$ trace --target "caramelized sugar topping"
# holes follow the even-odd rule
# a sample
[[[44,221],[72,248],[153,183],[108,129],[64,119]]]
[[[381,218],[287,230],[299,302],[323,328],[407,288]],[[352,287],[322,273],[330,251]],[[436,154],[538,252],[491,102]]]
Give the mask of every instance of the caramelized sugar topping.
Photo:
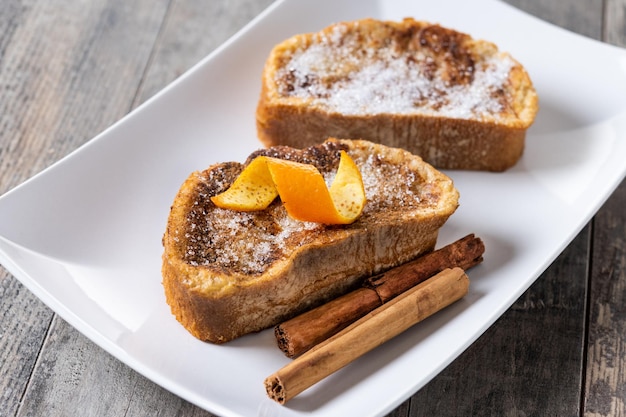
[[[317,34],[309,42],[303,37],[296,47],[286,52],[275,80],[278,92],[282,97],[302,99],[327,110],[349,115],[363,115],[384,113],[437,115],[454,118],[479,119],[510,110],[506,96],[509,73],[515,63],[509,56],[489,51],[479,59],[471,46],[471,39],[468,35],[438,26],[410,20],[398,23],[367,21],[337,24]]]
[[[193,203],[187,215],[186,229],[179,238],[185,243],[184,260],[194,266],[203,266],[237,272],[248,275],[261,274],[275,261],[284,257],[297,248],[312,241],[321,234],[340,227],[353,228],[362,227],[362,223],[375,221],[376,216],[418,206],[432,206],[438,202],[437,186],[425,184],[423,179],[406,165],[389,163],[381,156],[348,151],[362,173],[367,200],[362,217],[352,224],[345,226],[327,226],[317,223],[296,221],[289,217],[280,201],[273,202],[265,211],[241,212],[218,208],[210,201],[210,197],[224,191],[243,169],[243,165],[236,163],[222,164],[198,174],[200,179]],[[277,147],[259,150],[249,157],[248,162],[258,155],[265,155],[315,165],[325,177],[326,183],[330,183],[339,162],[341,149],[348,150],[340,142],[327,142],[303,151],[287,147]]]

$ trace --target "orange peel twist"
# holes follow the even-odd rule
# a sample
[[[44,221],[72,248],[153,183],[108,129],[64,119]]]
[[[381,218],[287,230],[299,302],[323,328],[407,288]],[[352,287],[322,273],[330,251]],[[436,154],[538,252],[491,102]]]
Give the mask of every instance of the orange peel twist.
[[[363,182],[359,169],[352,159],[345,151],[341,151],[339,167],[329,188],[321,173],[312,165],[263,156],[256,157],[241,173],[227,190],[211,198],[214,204],[221,208],[243,211],[264,210],[279,195],[289,216],[297,220],[330,224],[351,224],[361,215],[366,199]]]

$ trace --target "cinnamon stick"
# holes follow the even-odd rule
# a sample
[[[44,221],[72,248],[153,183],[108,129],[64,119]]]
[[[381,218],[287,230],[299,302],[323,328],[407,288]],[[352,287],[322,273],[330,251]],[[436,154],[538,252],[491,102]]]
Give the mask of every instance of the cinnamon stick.
[[[371,350],[389,340],[429,316],[460,299],[468,292],[469,280],[463,269],[455,268],[445,270],[428,280],[421,283],[385,304],[377,308],[328,339],[308,351],[265,379],[264,383],[268,396],[282,405],[297,395]]]
[[[447,268],[459,267],[466,270],[481,262],[484,251],[484,245],[481,239],[470,234],[452,243],[384,273],[366,280],[363,287],[275,326],[275,334],[278,346],[288,357],[294,358],[341,330],[364,315],[421,282]]]
[[[431,276],[447,268],[459,267],[467,270],[481,262],[485,248],[482,240],[473,234],[470,234],[448,245],[420,257],[415,260],[399,266],[379,275],[369,278],[364,285],[374,289],[384,303]]]
[[[288,357],[293,358],[301,354],[315,345],[343,329],[348,325],[381,305],[381,300],[375,290],[368,288],[360,288],[337,298],[319,307],[304,313],[275,327],[275,335],[278,346]]]

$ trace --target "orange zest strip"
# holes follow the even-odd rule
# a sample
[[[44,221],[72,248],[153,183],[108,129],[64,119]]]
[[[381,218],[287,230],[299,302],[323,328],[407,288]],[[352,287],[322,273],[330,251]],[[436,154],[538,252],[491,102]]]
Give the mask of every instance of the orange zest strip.
[[[253,211],[265,209],[278,196],[278,192],[275,186],[271,175],[267,168],[266,157],[258,157],[253,160],[241,173],[230,187],[225,192],[210,198],[215,205],[222,208],[227,208],[240,211]]]
[[[363,209],[366,201],[364,186],[360,172],[353,160],[343,151],[337,173],[332,183],[329,191],[336,208],[340,215],[346,218],[355,218],[359,216]]]
[[[289,215],[296,220],[333,224],[348,224],[353,222],[361,215],[366,199],[362,178],[357,166],[346,152],[342,151],[338,170],[329,189],[322,175],[314,166],[275,158],[261,156],[254,159],[244,170],[227,191],[211,198],[218,207],[243,211],[261,210],[266,208],[276,196],[280,197]]]

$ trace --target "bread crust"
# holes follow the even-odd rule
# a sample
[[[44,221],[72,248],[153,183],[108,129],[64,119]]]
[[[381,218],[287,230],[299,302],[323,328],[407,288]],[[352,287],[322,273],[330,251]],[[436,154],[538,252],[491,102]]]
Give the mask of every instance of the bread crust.
[[[419,158],[403,150],[390,148],[360,140],[333,140],[312,148],[307,157],[317,159],[322,169],[332,169],[339,149],[346,150],[353,158],[365,176],[372,175],[363,164],[370,163],[383,170],[394,164],[393,169],[405,173],[403,177],[389,180],[407,195],[371,198],[369,211],[350,226],[307,225],[303,230],[296,226],[296,230],[277,251],[282,253],[264,263],[260,269],[250,272],[241,266],[202,261],[189,255],[190,249],[199,250],[189,242],[191,222],[200,222],[190,213],[200,205],[207,217],[239,215],[219,211],[207,198],[227,188],[241,168],[238,164],[217,164],[202,172],[190,175],[181,187],[173,203],[163,239],[164,250],[162,272],[166,299],[175,317],[188,331],[199,339],[216,343],[223,343],[248,333],[262,330],[346,292],[359,285],[363,278],[408,261],[434,248],[439,229],[458,206],[458,193],[450,179]],[[258,240],[255,227],[265,229],[268,216],[282,224],[286,215],[279,200],[264,213],[245,214],[253,221],[237,228],[233,241]],[[285,147],[260,151],[275,156],[285,156]],[[238,250],[237,259],[256,257],[253,253]],[[227,174],[228,180],[215,180],[218,171]],[[273,238],[277,239],[281,231],[277,229]],[[372,180],[364,177],[367,186]],[[385,198],[398,200],[385,202]]]
[[[529,76],[521,64],[489,42],[473,39],[468,35],[425,22],[406,19],[400,22],[385,22],[371,19],[334,24],[317,33],[297,35],[277,45],[268,57],[262,76],[261,92],[256,112],[257,131],[260,139],[266,146],[284,145],[303,147],[322,142],[327,137],[359,138],[406,149],[440,169],[455,169],[503,171],[514,165],[523,154],[526,132],[533,122],[538,109],[538,97]],[[338,93],[333,88],[353,76],[359,68],[375,64],[377,59],[414,60],[423,74],[449,92],[473,82],[482,69],[507,61],[507,76],[501,85],[495,85],[489,99],[499,101],[498,110],[475,111],[470,115],[458,116],[438,110],[432,103],[446,99],[446,94],[430,94],[425,102],[407,111],[376,109],[350,113],[327,103],[328,96]],[[381,53],[374,54],[374,58],[345,58],[351,65],[341,64],[342,54],[329,51],[327,60],[336,59],[338,64],[315,73],[293,75],[295,70],[286,70],[293,62],[294,56],[319,45],[328,50],[345,48],[344,55],[358,47],[364,50],[394,50],[393,58]],[[297,89],[314,91],[311,96],[292,93]],[[296,82],[311,84],[302,89]],[[316,87],[315,83],[324,84],[324,88]]]

